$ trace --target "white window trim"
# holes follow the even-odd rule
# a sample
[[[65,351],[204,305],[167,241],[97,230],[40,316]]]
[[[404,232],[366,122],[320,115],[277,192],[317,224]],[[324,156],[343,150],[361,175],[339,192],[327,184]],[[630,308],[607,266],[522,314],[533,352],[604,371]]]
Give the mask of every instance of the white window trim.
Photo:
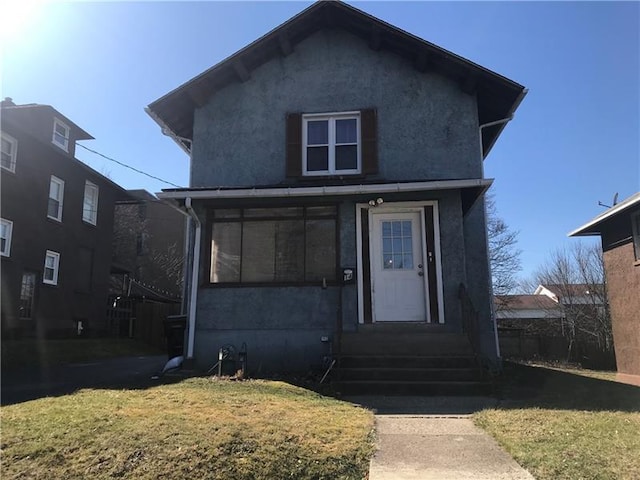
[[[3,132],[1,134],[1,138],[8,141],[12,145],[11,156],[11,163],[10,168],[3,166],[1,168],[10,172],[15,173],[16,162],[17,160],[17,155],[18,141],[14,138],[7,134]]]
[[[60,255],[58,252],[47,250],[45,256],[44,268],[43,273],[43,283],[53,285],[57,285],[58,281],[59,266],[60,260]],[[46,279],[47,260],[50,256],[54,259],[53,274],[53,280]]]
[[[85,181],[85,185],[83,201],[83,208],[82,219],[83,221],[92,225],[96,225],[97,223],[98,204],[99,196],[99,187],[95,184],[87,180]],[[87,188],[94,189],[95,191],[95,203],[92,207],[92,209],[89,213],[89,217],[85,216],[85,204],[87,197]]]
[[[9,257],[10,255],[12,236],[13,226],[13,222],[9,220],[2,218],[0,221],[2,224],[6,226],[7,235],[5,239],[5,250],[0,251],[0,255],[3,256]]]
[[[362,169],[362,164],[361,155],[362,150],[361,127],[361,116],[360,111],[353,111],[349,112],[339,112],[308,114],[302,114],[302,150],[302,161],[303,163],[302,168],[303,176],[351,175],[361,173]],[[335,121],[340,119],[356,119],[357,123],[357,168],[346,170],[336,170],[335,165]],[[328,153],[329,157],[328,162],[328,170],[318,171],[308,171],[307,166],[307,144],[308,138],[307,123],[310,121],[317,121],[326,119],[329,123],[328,140]]]
[[[57,221],[62,222],[63,205],[64,195],[64,188],[65,182],[61,179],[53,175],[51,175],[49,187],[49,192],[47,198],[47,217]],[[54,217],[49,215],[48,210],[48,200],[52,199],[51,194],[51,183],[57,183],[60,187],[60,199],[53,199],[59,201],[58,217]]]
[[[66,124],[57,118],[54,118],[54,124],[52,138],[52,143],[64,150],[66,152],[68,152],[70,137],[70,127]],[[62,143],[58,142],[56,134],[56,127],[61,126],[65,131],[65,141]]]

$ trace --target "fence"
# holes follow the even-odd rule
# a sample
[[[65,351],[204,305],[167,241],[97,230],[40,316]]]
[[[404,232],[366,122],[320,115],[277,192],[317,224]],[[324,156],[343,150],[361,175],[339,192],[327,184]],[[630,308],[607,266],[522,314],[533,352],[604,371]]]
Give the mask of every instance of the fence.
[[[143,299],[115,296],[110,298],[107,313],[109,321],[109,334],[112,336],[134,338],[140,341],[162,349],[166,349],[166,338],[164,330],[164,321],[167,316],[180,313],[180,304],[157,302]]]
[[[583,368],[602,369],[616,369],[615,356],[613,351],[604,351],[594,344],[579,342],[574,343],[569,351],[569,342],[565,337],[557,336],[548,336],[536,334],[527,334],[523,329],[498,329],[501,357],[524,360],[540,360],[569,362],[581,364]]]

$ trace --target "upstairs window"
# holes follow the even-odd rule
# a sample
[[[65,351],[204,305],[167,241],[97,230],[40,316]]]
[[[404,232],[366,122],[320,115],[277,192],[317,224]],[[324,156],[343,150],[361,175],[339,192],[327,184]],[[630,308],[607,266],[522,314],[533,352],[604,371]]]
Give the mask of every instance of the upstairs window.
[[[360,173],[360,158],[361,154],[360,141],[360,115],[358,111],[349,113],[325,115],[303,115],[303,175],[321,175],[354,174]]]
[[[286,136],[286,177],[307,177],[363,175],[377,174],[378,170],[376,133],[377,127],[377,114],[373,108],[357,111],[333,113],[292,113],[287,115]]]
[[[43,276],[43,283],[53,285],[57,285],[58,281],[60,254],[57,252],[47,250],[46,252],[44,269]]]
[[[68,152],[70,133],[70,128],[64,123],[57,119],[54,119],[54,125],[52,142],[66,152]]]
[[[62,213],[64,193],[64,181],[54,176],[51,175],[47,217],[62,222]]]
[[[12,237],[13,222],[5,219],[0,219],[0,255],[5,256],[10,256],[11,241]]]
[[[12,137],[2,132],[1,137],[0,164],[2,168],[11,172],[15,172],[16,159],[17,153],[17,148],[18,142]]]
[[[83,206],[83,213],[82,220],[93,225],[96,225],[97,221],[98,195],[99,191],[98,186],[86,180],[85,184]]]

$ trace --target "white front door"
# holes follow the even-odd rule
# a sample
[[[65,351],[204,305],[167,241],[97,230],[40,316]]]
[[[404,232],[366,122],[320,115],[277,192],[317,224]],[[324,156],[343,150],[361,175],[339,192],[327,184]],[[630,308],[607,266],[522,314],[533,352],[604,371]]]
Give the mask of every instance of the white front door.
[[[424,230],[421,210],[399,213],[372,213],[371,252],[371,278],[373,313],[373,322],[399,321],[427,321],[425,274],[423,257],[424,245],[423,234]]]

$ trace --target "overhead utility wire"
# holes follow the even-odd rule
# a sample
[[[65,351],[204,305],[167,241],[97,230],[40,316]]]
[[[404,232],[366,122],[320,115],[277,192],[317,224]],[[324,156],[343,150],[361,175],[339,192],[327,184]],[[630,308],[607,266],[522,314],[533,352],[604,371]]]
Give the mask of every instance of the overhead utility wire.
[[[183,188],[182,187],[171,182],[162,179],[156,176],[150,174],[109,157],[99,152],[85,146],[81,144],[77,143],[76,145],[81,147],[88,151],[100,156],[106,159],[136,172],[169,185],[179,188]]]

